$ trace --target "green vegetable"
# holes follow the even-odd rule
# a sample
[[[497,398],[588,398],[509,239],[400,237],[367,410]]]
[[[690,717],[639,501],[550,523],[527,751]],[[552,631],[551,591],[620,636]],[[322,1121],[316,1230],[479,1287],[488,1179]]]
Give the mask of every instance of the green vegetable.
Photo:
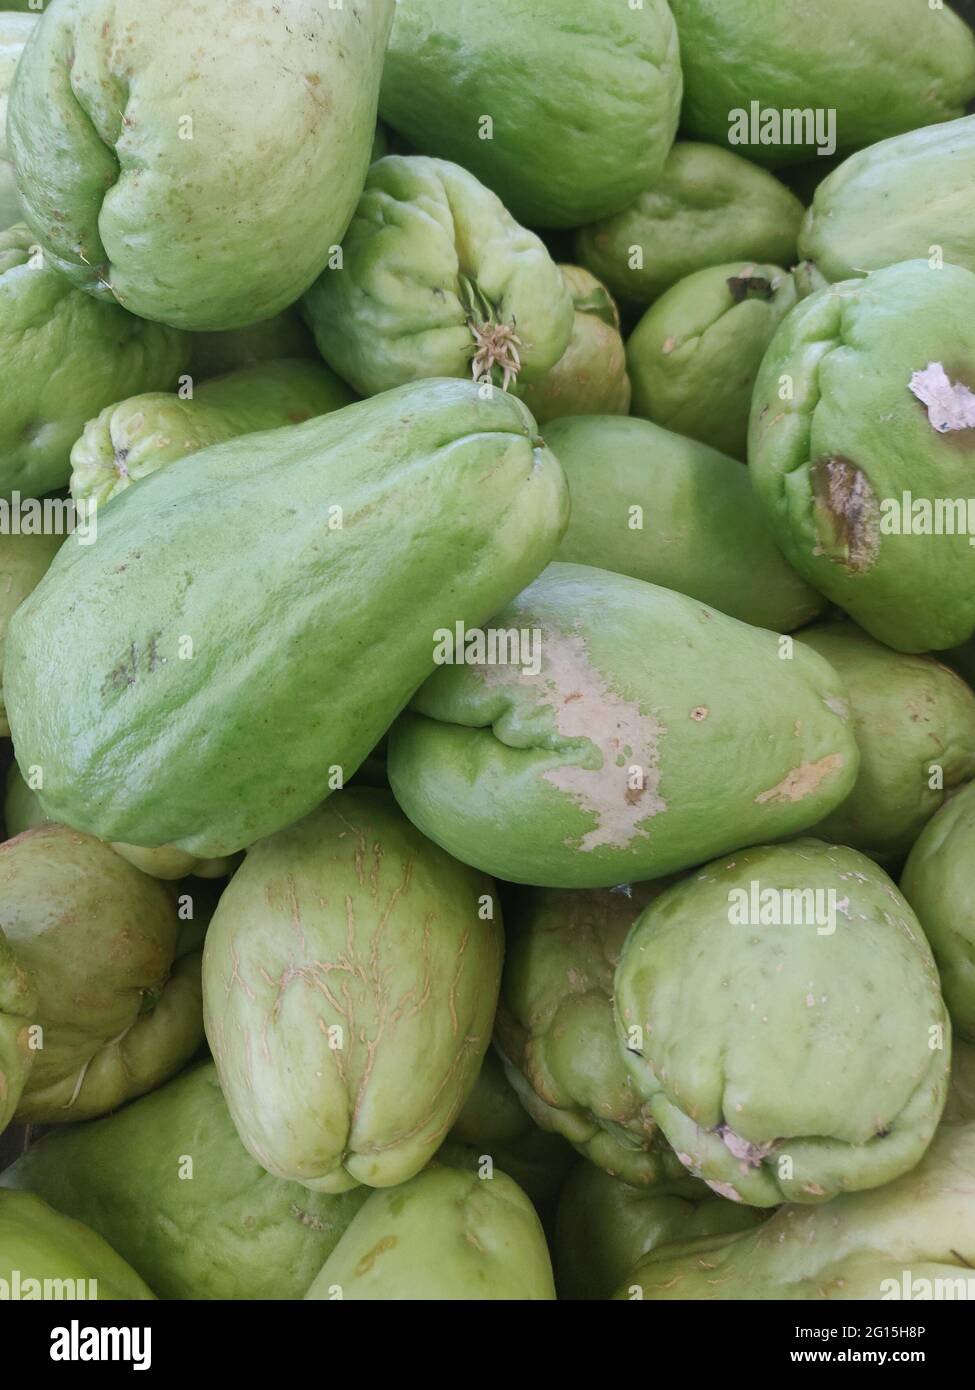
[[[0,670],[2,670],[3,653],[7,628],[14,612],[38,584],[49,567],[63,540],[63,536],[51,534],[16,533],[0,531]],[[10,732],[2,696],[0,691],[0,735],[8,737]]]
[[[6,118],[9,92],[20,56],[38,18],[38,14],[24,14],[0,13],[0,230],[20,221],[23,215],[16,185],[16,178],[6,140]],[[4,10],[12,8],[5,4]]]
[[[35,982],[0,930],[0,1135],[17,1111],[34,1056],[30,1031],[38,1013],[38,997]]]
[[[145,1283],[100,1236],[77,1221],[56,1212],[38,1197],[27,1193],[0,1191],[0,1299],[61,1301],[66,1299],[143,1301],[155,1298]]]

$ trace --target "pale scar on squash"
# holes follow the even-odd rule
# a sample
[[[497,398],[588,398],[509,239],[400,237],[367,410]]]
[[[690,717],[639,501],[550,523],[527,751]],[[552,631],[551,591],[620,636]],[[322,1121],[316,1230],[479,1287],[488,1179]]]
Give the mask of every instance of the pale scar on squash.
[[[542,774],[546,780],[573,799],[596,819],[595,827],[578,839],[566,843],[585,852],[606,846],[625,850],[635,839],[650,837],[642,823],[668,809],[659,791],[659,744],[666,730],[656,717],[644,714],[637,703],[621,697],[592,665],[584,638],[548,630],[545,634],[543,674],[539,678],[512,666],[483,667],[486,682],[528,686],[536,695],[538,704],[552,708],[555,731],[566,744],[590,743],[601,752],[600,767],[591,769],[571,764],[548,769]],[[630,786],[630,768],[639,768],[640,786]]]
[[[758,804],[796,802],[817,791],[825,780],[843,766],[843,755],[833,753],[813,763],[805,763],[794,769],[777,785],[757,795],[755,800]]]

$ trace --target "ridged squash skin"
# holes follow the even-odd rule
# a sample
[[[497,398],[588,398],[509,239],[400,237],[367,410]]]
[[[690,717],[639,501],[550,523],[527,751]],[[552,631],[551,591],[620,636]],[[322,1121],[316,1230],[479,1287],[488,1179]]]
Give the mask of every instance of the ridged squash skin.
[[[919,917],[930,942],[941,976],[943,991],[957,1035],[975,1043],[975,784],[969,784],[954,795],[927,824],[910,852],[901,881],[901,889]]]
[[[972,1201],[972,1172],[975,1167],[975,1048],[956,1046],[950,1096],[936,1139],[916,1166],[888,1184],[865,1192],[843,1193],[824,1206],[784,1205],[756,1230],[730,1236],[700,1239],[655,1250],[620,1282],[615,1298],[654,1301],[811,1301],[970,1300],[975,1297],[975,1207]]]
[[[204,858],[228,855],[306,814],[334,788],[338,769],[347,781],[434,666],[435,632],[458,621],[482,624],[545,567],[565,528],[568,504],[564,477],[522,403],[497,390],[485,398],[473,382],[424,381],[301,425],[230,441],[168,466],[115,500],[100,519],[97,544],[84,549],[71,537],[43,582],[14,618],[5,658],[5,694],[20,767],[43,766],[42,802],[49,816],[107,839],[150,848],[171,844]]]
[[[444,665],[424,684],[390,734],[388,768],[393,793],[417,826],[454,856],[512,882],[552,887],[606,887],[664,876],[734,847],[796,833],[820,818],[850,792],[859,762],[842,685],[825,660],[802,648],[791,655],[773,633],[747,626],[683,595],[600,569],[557,563],[493,618],[491,629],[537,632],[538,674],[522,656],[519,664]]]
[[[20,963],[32,978],[37,991],[36,1022],[43,1031],[33,1041],[34,1057],[16,1116],[21,1123],[63,1123],[96,1117],[164,1082],[191,1058],[203,1039],[198,932],[179,918],[174,895],[126,862],[108,846],[58,824],[29,830],[0,846],[0,927]]]
[[[320,1192],[342,1192],[356,1185],[391,1187],[410,1179],[432,1158],[475,1084],[490,1038],[500,979],[504,939],[496,890],[489,879],[457,863],[428,841],[402,816],[389,792],[355,787],[334,797],[301,822],[253,846],[223,895],[208,930],[204,962],[204,1003],[207,1036],[231,1115],[244,1146],[267,1171]]]
[[[885,873],[864,856],[848,848],[802,838],[790,844],[752,848],[706,866],[662,895],[641,915],[626,941],[616,970],[614,996],[618,1034],[635,1086],[688,1170],[727,1199],[761,1207],[828,1201],[840,1193],[881,1186],[917,1164],[933,1137],[947,1096],[951,1031],[934,960],[916,915]]]
[[[16,184],[16,176],[10,157],[6,136],[6,120],[9,91],[21,53],[39,17],[37,13],[28,14],[0,13],[0,231],[21,220],[23,216]],[[5,4],[4,10],[11,8]]]
[[[975,775],[975,694],[956,673],[930,656],[896,653],[873,639],[851,623],[823,623],[803,630],[798,639],[831,662],[849,693],[854,734],[861,754],[859,775],[851,796],[810,832],[818,837],[857,849],[886,864],[904,858],[928,822],[951,794]]]
[[[22,222],[0,232],[0,496],[10,499],[14,492],[37,499],[68,484],[70,451],[88,419],[119,398],[147,391],[174,389],[190,355],[185,335],[165,326],[138,319],[115,304],[100,303],[76,288],[44,259],[27,227]]]
[[[86,1223],[137,1269],[161,1299],[265,1300],[301,1298],[366,1196],[366,1188],[337,1195],[316,1194],[267,1174],[239,1142],[211,1063],[196,1067],[111,1116],[44,1137],[0,1176],[0,1187],[35,1193],[67,1216]]]
[[[838,148],[853,150],[916,127],[961,116],[975,91],[975,41],[969,28],[947,5],[932,7],[924,0],[745,0],[671,0],[679,34],[684,80],[683,130],[691,136],[721,145],[729,144],[729,113],[758,103],[759,109],[834,111]],[[801,162],[817,154],[815,144],[736,143],[737,152],[771,166]]]
[[[749,469],[770,528],[787,559],[806,580],[843,609],[872,636],[896,650],[912,653],[946,649],[966,641],[975,629],[975,550],[968,535],[975,429],[962,424],[975,386],[975,273],[951,264],[934,270],[926,260],[911,260],[819,290],[802,301],[778,328],[761,365],[753,397],[748,446]],[[935,503],[952,504],[939,533]],[[955,418],[942,430],[939,397]],[[929,405],[912,390],[912,383],[935,403]],[[959,527],[955,499],[964,508]]]
[[[672,432],[647,420],[594,415],[553,421],[545,429],[546,440],[562,463],[571,496],[570,522],[557,556],[560,561],[603,568],[686,594],[744,622],[786,633],[803,625],[820,613],[826,602],[787,564],[771,536],[743,465],[700,442]]]
[[[796,238],[804,215],[801,201],[771,174],[726,148],[691,141],[676,141],[661,173],[623,210],[579,230],[574,242],[577,260],[606,285],[622,306],[646,308],[675,283],[702,269],[737,259],[791,266],[796,260]]]
[[[371,152],[382,58],[394,10],[393,0],[346,0],[339,8],[323,0],[249,0],[246,5],[201,6],[193,0],[61,0],[45,12],[22,58],[10,97],[8,137],[29,224],[56,266],[80,288],[142,316],[190,330],[241,328],[279,312],[295,301],[319,273],[347,226],[364,180]]]
[[[0,532],[0,672],[2,668],[4,643],[9,622],[14,612],[39,582],[49,567],[63,540],[61,535],[18,533]],[[10,732],[2,697],[0,693],[0,736],[8,737]]]
[[[108,407],[89,423],[71,451],[71,494],[75,501],[105,504],[138,481],[179,458],[241,435],[301,423],[352,403],[356,396],[323,364],[305,360],[281,360],[252,366],[202,382],[190,398],[161,393],[136,396]]]
[[[390,1191],[373,1192],[326,1262],[305,1297],[310,1300],[399,1301],[554,1301],[555,1297],[551,1265],[542,1227],[529,1199],[507,1175],[496,1171],[488,1181],[476,1174],[434,1163],[413,1179]]]
[[[945,261],[975,271],[975,220],[972,215],[972,188],[975,181],[975,115],[920,128],[877,143],[851,156],[819,184],[799,235],[799,255],[813,261],[829,282],[841,281],[904,261],[929,258],[937,250]]]
[[[638,8],[624,4],[594,7],[589,0],[497,0],[487,8],[477,0],[400,0],[381,79],[380,114],[420,152],[458,161],[494,190],[517,219],[534,227],[576,227],[622,209],[660,173],[676,130],[681,96],[681,73],[676,30],[665,0],[644,0]],[[492,120],[491,138],[484,138],[484,116]]]
[[[68,1298],[94,1298],[100,1301],[146,1301],[156,1297],[142,1279],[99,1235],[79,1222],[59,1213],[39,1197],[26,1192],[0,1191],[0,1280],[9,1290],[16,1285],[21,1292],[13,1297],[58,1301]]]

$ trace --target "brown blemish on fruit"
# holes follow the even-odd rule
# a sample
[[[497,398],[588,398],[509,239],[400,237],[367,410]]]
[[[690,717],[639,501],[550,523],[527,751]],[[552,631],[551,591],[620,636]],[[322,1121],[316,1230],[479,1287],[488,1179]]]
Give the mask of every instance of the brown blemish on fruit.
[[[768,278],[751,274],[746,270],[742,275],[729,277],[726,282],[733,301],[737,304],[741,303],[750,298],[757,298],[771,300],[776,288]]]
[[[369,1272],[372,1268],[379,1256],[394,1248],[398,1242],[398,1238],[394,1236],[387,1236],[380,1240],[362,1259],[356,1267],[356,1274],[361,1275]]]
[[[864,472],[852,461],[840,456],[818,459],[810,467],[819,552],[832,562],[842,565],[853,574],[866,573],[876,561],[880,549],[879,508],[874,492]]]
[[[690,718],[696,722],[701,722],[707,718],[709,714],[709,707],[699,706],[690,711]]]
[[[839,754],[830,754],[813,763],[805,763],[794,769],[777,785],[759,794],[755,799],[757,804],[797,802],[818,791],[824,781],[843,766],[843,757]]]

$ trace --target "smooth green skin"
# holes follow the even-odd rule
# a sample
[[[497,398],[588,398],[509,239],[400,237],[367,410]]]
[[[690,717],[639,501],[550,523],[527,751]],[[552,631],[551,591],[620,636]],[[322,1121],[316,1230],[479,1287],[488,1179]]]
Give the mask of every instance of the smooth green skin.
[[[0,1279],[9,1287],[19,1277],[21,1290],[28,1280],[57,1282],[49,1291],[52,1299],[62,1299],[76,1288],[74,1281],[97,1281],[97,1300],[151,1301],[155,1296],[137,1273],[97,1234],[79,1222],[57,1212],[39,1197],[25,1192],[1,1191],[0,1196]],[[66,1287],[60,1281],[73,1281]]]
[[[495,1029],[497,1046],[507,1060],[510,1078],[526,1109],[542,1127],[562,1135],[595,1164],[635,1186],[657,1183],[667,1164],[656,1125],[633,1084],[619,1052],[612,1007],[613,976],[624,939],[643,907],[667,885],[637,885],[629,895],[601,890],[581,891],[526,889],[507,901],[505,967]]]
[[[680,140],[671,149],[662,172],[622,211],[579,230],[575,239],[575,255],[624,305],[644,309],[679,281],[702,269],[737,259],[791,266],[796,259],[796,241],[804,210],[797,197],[767,171],[725,148]]]
[[[170,328],[137,319],[115,305],[99,303],[75,288],[37,253],[30,254],[35,241],[23,224],[0,231],[0,495],[9,499],[15,490],[27,497],[39,497],[68,484],[70,451],[88,419],[119,397],[174,387],[189,358],[185,337]]]
[[[284,360],[260,364],[202,382],[191,398],[161,393],[138,396],[108,407],[88,423],[71,452],[71,493],[75,501],[90,501],[102,506],[140,480],[180,458],[234,437],[303,422],[353,403],[355,395],[322,363],[299,360]]]
[[[29,1045],[29,1030],[38,1012],[38,994],[35,982],[0,930],[0,1135],[11,1121],[18,1108],[34,1055]]]
[[[626,369],[625,347],[620,332],[619,313],[607,289],[586,270],[576,266],[564,265],[559,267],[574,304],[574,322],[568,346],[559,361],[537,381],[520,387],[518,393],[541,426],[561,417],[594,414],[627,415],[631,400],[631,388]]]
[[[535,380],[558,362],[571,341],[574,311],[570,291],[540,238],[517,223],[492,191],[459,165],[427,157],[390,155],[371,166],[364,189],[342,245],[342,264],[326,268],[301,303],[323,358],[362,395],[370,396],[425,377],[470,377],[477,344],[472,326],[506,324],[517,330],[522,379]],[[486,303],[479,308],[468,292],[471,284]]]
[[[697,271],[664,293],[642,318],[627,342],[627,364],[633,387],[632,413],[706,444],[737,459],[745,459],[752,391],[764,354],[777,328],[798,300],[794,278],[778,266],[737,261]]]
[[[882,534],[881,503],[909,493],[918,500],[969,498],[975,439],[972,429],[938,432],[932,425],[926,408],[909,389],[912,375],[940,362],[953,385],[975,383],[975,274],[955,265],[932,271],[926,261],[909,261],[824,289],[802,301],[779,328],[762,363],[754,393],[748,450],[750,472],[775,540],[799,573],[881,642],[904,653],[942,650],[965,641],[975,629],[975,551],[966,535]]]
[[[563,1187],[558,1209],[552,1251],[559,1297],[568,1300],[608,1300],[637,1262],[656,1248],[682,1241],[750,1229],[765,1219],[765,1212],[717,1198],[702,1182],[686,1177],[676,1182],[663,1182],[648,1190],[639,1190],[610,1176],[589,1162],[578,1162]]]
[[[183,930],[171,892],[127,863],[107,845],[57,824],[27,831],[0,846],[0,878],[5,886],[0,908],[0,930],[37,987],[38,1005],[34,1020],[43,1031],[30,1041],[35,1056],[15,1118],[22,1123],[58,1123],[90,1119],[160,1085],[192,1057],[203,1040],[199,945]]]
[[[555,1299],[551,1265],[542,1227],[529,1200],[512,1179],[497,1171],[489,1180],[460,1169],[434,1164],[410,1181],[388,1191],[373,1192],[321,1269],[305,1297],[310,1300],[433,1301],[546,1301]]]
[[[458,858],[512,882],[552,887],[605,887],[663,876],[734,848],[793,834],[813,823],[847,796],[855,780],[858,758],[839,679],[825,661],[804,648],[781,660],[780,639],[671,591],[599,569],[558,563],[492,619],[492,628],[538,630],[542,672],[535,676],[519,665],[443,666],[426,682],[389,735],[389,781],[401,806],[420,829]]]
[[[517,0],[497,0],[489,7],[476,0],[400,0],[381,77],[380,115],[419,151],[457,161],[495,191],[518,220],[539,227],[577,227],[623,208],[659,175],[676,130],[682,91],[676,27],[665,0],[646,0],[637,10],[624,4],[594,9],[588,0],[537,0],[529,7]],[[483,138],[485,115],[493,122],[490,138]]]
[[[967,26],[946,7],[933,9],[923,0],[805,0],[671,0],[678,29],[684,78],[683,130],[689,135],[721,145],[729,144],[729,112],[759,103],[760,108],[835,110],[838,148],[853,150],[916,127],[961,116],[975,91],[975,39]],[[737,152],[768,166],[801,162],[816,154],[815,145],[736,144]]]
[[[0,13],[0,231],[22,219],[23,214],[17,190],[16,178],[6,141],[6,120],[9,91],[20,56],[37,20],[38,15]]]
[[[571,509],[569,525],[557,554],[560,561],[595,566],[684,593],[749,624],[784,632],[803,626],[823,610],[824,600],[791,569],[772,540],[746,471],[739,463],[702,444],[642,419],[593,416],[552,422],[546,429],[546,441],[559,459],[569,483]]]
[[[496,891],[489,879],[455,862],[423,838],[400,813],[389,792],[355,787],[330,800],[301,822],[255,845],[223,894],[207,933],[203,972],[206,1032],[231,1114],[245,1147],[268,1171],[320,1192],[341,1192],[358,1184],[385,1188],[410,1179],[435,1154],[474,1084],[490,1039],[504,948]],[[478,915],[486,899],[494,902],[493,918]]]
[[[198,332],[187,335],[190,352],[189,373],[195,380],[202,380],[285,358],[309,358],[318,363],[320,359],[313,337],[296,308],[292,307],[273,317],[246,328],[212,332]]]
[[[854,732],[861,756],[858,780],[848,799],[813,829],[817,837],[858,849],[883,862],[902,858],[952,790],[975,776],[975,694],[952,670],[930,657],[893,652],[850,623],[828,623],[802,631],[800,641],[825,657],[838,673],[849,695]],[[941,768],[942,787],[931,788],[933,769]]]
[[[961,1037],[975,1042],[975,784],[968,785],[951,798],[928,823],[911,850],[901,881],[901,889],[920,919],[929,940],[941,974],[942,988],[955,1030]]]
[[[192,0],[62,0],[46,12],[24,53],[9,99],[8,138],[28,221],[45,250],[72,283],[103,300],[115,300],[136,315],[190,330],[243,328],[286,309],[311,285],[344,233],[365,179],[373,139],[380,72],[394,0],[348,0],[339,8],[320,0],[251,0],[247,5],[202,8]]]
[[[618,1033],[636,1086],[685,1166],[722,1196],[762,1208],[788,1201],[813,1204],[890,1181],[916,1164],[931,1141],[948,1092],[950,1026],[931,952],[914,912],[885,873],[857,851],[806,838],[788,845],[753,848],[707,866],[660,897],[637,921],[623,949],[614,984]],[[760,892],[794,890],[836,892],[835,931],[811,922],[796,925],[743,925],[733,920],[733,889],[748,892],[753,882]]]
[[[35,588],[49,567],[63,540],[63,536],[39,534],[15,534],[6,532],[0,533],[0,670],[2,670],[4,644],[10,619],[17,608]],[[2,698],[0,693],[0,736],[9,736],[10,731]]]
[[[365,1188],[338,1195],[316,1194],[267,1174],[241,1147],[211,1063],[195,1068],[111,1117],[55,1133],[35,1144],[0,1177],[0,1186],[35,1192],[66,1215],[85,1222],[130,1262],[162,1299],[276,1300],[301,1298],[368,1194]]]
[[[800,255],[814,261],[829,281],[840,281],[904,261],[927,258],[939,247],[945,261],[975,271],[975,232],[972,191],[975,180],[975,116],[924,127],[878,143],[853,155],[819,185],[798,239]]]
[[[44,767],[43,803],[48,815],[109,840],[148,847],[172,845],[203,857],[228,855],[306,814],[335,788],[334,768],[348,780],[434,666],[435,632],[456,622],[483,624],[546,565],[565,529],[569,499],[559,464],[541,443],[525,406],[500,390],[483,397],[475,384],[443,379],[419,383],[298,426],[233,440],[172,464],[113,502],[100,520],[97,545],[84,548],[69,538],[42,584],[18,611],[8,635],[3,686],[19,764]],[[193,641],[193,660],[183,660],[187,635]],[[182,557],[174,584],[173,557]]]
[[[656,1251],[621,1282],[616,1299],[687,1300],[833,1300],[854,1301],[902,1298],[905,1275],[915,1280],[966,1280],[966,1285],[947,1284],[941,1292],[916,1288],[914,1298],[972,1298],[975,1293],[975,1205],[972,1201],[972,1173],[975,1166],[975,1096],[971,1083],[973,1048],[956,1047],[952,1092],[937,1136],[916,1167],[884,1186],[864,1192],[842,1194],[823,1207],[784,1206],[757,1230],[719,1239],[706,1239]]]

